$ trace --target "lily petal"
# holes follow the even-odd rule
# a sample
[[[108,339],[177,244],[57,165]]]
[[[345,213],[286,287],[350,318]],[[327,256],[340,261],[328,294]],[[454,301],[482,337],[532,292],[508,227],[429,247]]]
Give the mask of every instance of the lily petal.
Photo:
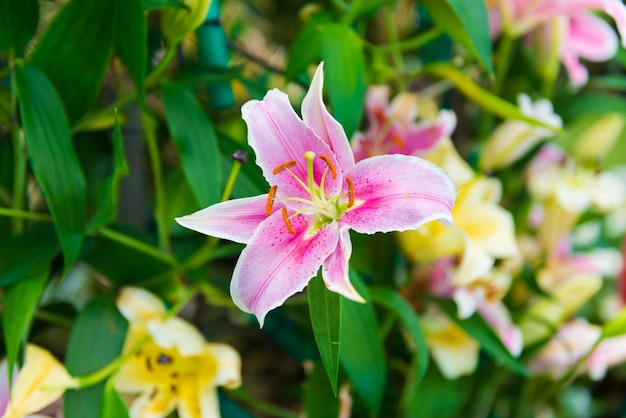
[[[430,221],[437,219],[452,225],[451,210],[456,197],[455,185],[440,167],[418,157],[399,155],[385,155],[373,157],[360,161],[353,169],[346,173],[346,177],[351,179],[354,186],[355,206],[340,218],[340,224],[348,226],[358,232],[370,234],[378,232],[403,231],[417,228]]]
[[[233,301],[242,311],[254,313],[262,327],[266,313],[282,304],[287,298],[303,289],[311,278],[315,276],[319,268],[331,252],[335,250],[339,237],[338,225],[334,222],[310,234],[310,220],[302,215],[295,216],[290,222],[295,233],[290,233],[283,221],[281,212],[277,211],[261,223],[243,251],[234,270],[230,288]]]
[[[178,410],[180,418],[220,418],[220,412],[216,386],[211,385],[206,385],[202,388],[195,384],[187,384],[182,386],[178,406]]]
[[[304,122],[332,149],[336,156],[340,167],[342,171],[346,171],[354,166],[354,156],[350,148],[350,145],[344,130],[340,123],[330,115],[323,101],[323,82],[324,78],[322,61],[318,66],[308,91],[302,103],[302,114]]]
[[[130,323],[134,323],[147,320],[151,318],[166,316],[166,310],[161,300],[147,290],[139,287],[127,286],[122,289],[117,297],[116,304],[119,311]]]
[[[231,200],[215,204],[204,209],[189,215],[177,218],[176,221],[182,226],[207,235],[229,240],[240,243],[245,243],[249,240],[257,226],[267,217],[266,208],[268,194],[258,196]]]
[[[133,401],[129,409],[130,418],[164,418],[173,411],[176,406],[176,398],[170,391],[162,390],[154,390],[156,391],[145,392]]]
[[[362,298],[350,282],[349,273],[349,259],[351,255],[352,249],[349,233],[349,229],[343,226],[340,230],[339,240],[336,248],[323,263],[322,274],[326,286],[330,291],[338,293],[349,299],[365,304],[365,299]]]
[[[613,29],[603,19],[588,12],[575,13],[570,17],[569,30],[563,47],[575,51],[575,54],[588,60],[598,62],[604,61],[610,59],[616,53],[619,44],[617,36]]]
[[[412,123],[400,136],[403,141],[402,146],[395,145],[390,149],[389,154],[396,154],[415,155],[422,156],[426,153],[432,150],[445,138],[449,137],[456,126],[456,116],[455,112],[442,110],[439,114],[439,118],[435,121],[425,121],[417,123]]]
[[[272,185],[278,185],[277,196],[282,197],[297,197],[308,198],[309,194],[289,173],[284,171],[274,174],[275,168],[293,160],[297,163],[289,170],[306,183],[307,179],[307,162],[304,156],[305,152],[314,152],[317,156],[324,155],[337,167],[338,163],[334,153],[328,145],[317,136],[311,128],[300,119],[293,109],[286,94],[275,89],[268,92],[262,101],[254,100],[249,101],[242,106],[242,115],[248,126],[248,143],[254,150],[257,156],[256,163],[262,170],[265,178]],[[328,175],[325,180],[325,189],[329,195],[336,194],[340,189],[342,180],[341,170],[337,170],[335,179]],[[313,164],[316,184],[320,184],[322,174],[327,167],[326,163],[320,158],[316,158]],[[290,206],[292,202],[288,201],[285,206]]]
[[[166,320],[151,320],[147,322],[147,328],[155,343],[160,347],[167,349],[176,347],[181,356],[199,355],[204,351],[204,339],[202,335],[195,327],[183,319],[177,317],[173,317]]]
[[[217,386],[223,386],[227,388],[232,389],[239,387],[241,384],[241,359],[239,353],[229,345],[217,343],[210,343],[205,345],[205,349],[214,357],[217,364],[217,369],[213,384]]]
[[[24,367],[19,371],[11,389],[10,402],[2,418],[19,418],[42,409],[61,397],[66,387],[78,387],[77,382],[68,373],[62,364],[55,359],[48,351],[32,344],[28,344],[26,348]],[[41,390],[47,386],[63,387],[60,389]]]

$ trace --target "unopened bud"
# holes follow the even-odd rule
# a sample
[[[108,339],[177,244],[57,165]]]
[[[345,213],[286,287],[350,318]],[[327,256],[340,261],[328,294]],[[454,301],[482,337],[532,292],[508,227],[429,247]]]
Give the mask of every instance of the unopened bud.
[[[161,12],[161,33],[167,45],[174,45],[180,42],[184,37],[188,33],[195,30],[205,19],[212,0],[183,0],[185,7],[176,9],[166,9]]]

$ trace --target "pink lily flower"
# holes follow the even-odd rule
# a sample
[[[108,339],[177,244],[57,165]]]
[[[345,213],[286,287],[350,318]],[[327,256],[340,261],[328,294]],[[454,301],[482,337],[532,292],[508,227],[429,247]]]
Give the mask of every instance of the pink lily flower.
[[[320,64],[302,105],[303,120],[293,111],[286,94],[276,89],[269,91],[262,101],[252,100],[242,106],[243,117],[248,126],[248,142],[255,152],[265,178],[271,186],[268,194],[219,203],[191,215],[177,218],[178,224],[202,233],[247,244],[235,267],[230,288],[234,303],[242,310],[255,314],[262,327],[267,312],[279,306],[289,297],[302,290],[321,267],[323,278],[328,289],[356,301],[364,301],[351,284],[348,275],[348,261],[352,252],[349,229],[368,234],[415,229],[432,220],[452,223],[451,211],[456,195],[454,184],[444,171],[435,165],[420,158],[400,155],[390,155],[368,158],[356,164],[346,136],[340,124],[328,112],[322,100],[323,72]]]
[[[619,40],[612,27],[591,11],[601,11],[612,17],[615,21],[623,43],[626,47],[626,5],[620,0],[493,0],[490,15],[491,34],[496,37],[502,30],[515,37],[530,33],[533,29],[539,29],[533,36],[544,38],[539,44],[542,49],[557,41],[559,56],[574,86],[578,87],[584,85],[588,78],[588,71],[580,62],[581,58],[595,62],[601,62],[610,59],[617,51]]]
[[[367,132],[356,132],[351,142],[356,161],[376,155],[391,154],[398,154],[423,156],[434,148],[445,138],[451,135],[456,125],[456,116],[453,111],[441,110],[438,114],[436,120],[423,120],[415,122],[418,116],[417,95],[410,93],[404,93],[397,95],[389,104],[389,87],[381,86],[369,86],[366,101],[366,114],[369,125]]]

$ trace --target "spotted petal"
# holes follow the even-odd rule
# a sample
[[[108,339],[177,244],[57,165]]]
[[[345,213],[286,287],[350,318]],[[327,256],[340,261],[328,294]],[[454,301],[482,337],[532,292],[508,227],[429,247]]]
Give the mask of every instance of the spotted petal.
[[[451,224],[452,220],[451,212],[456,196],[456,192],[454,184],[444,171],[435,165],[418,157],[399,155],[386,155],[372,157],[361,161],[351,170],[346,173],[346,177],[352,179],[354,186],[355,206],[340,218],[340,224],[348,226],[358,232],[370,234],[377,232],[401,231],[415,229],[432,220],[439,220]]]
[[[313,152],[318,156],[325,155],[336,168],[338,164],[335,154],[327,144],[315,134],[313,130],[299,118],[293,109],[286,94],[275,89],[268,92],[262,101],[252,100],[244,104],[242,108],[242,115],[248,126],[248,142],[255,152],[257,157],[256,162],[262,170],[265,178],[272,185],[278,185],[277,196],[282,197],[294,197],[309,198],[309,194],[305,190],[288,172],[284,171],[274,173],[276,168],[281,166],[288,162],[294,161],[295,165],[290,168],[291,172],[306,183],[307,179],[307,164],[304,156],[305,152]],[[336,179],[329,175],[326,177],[325,188],[327,192],[332,195],[340,190],[342,178],[341,170],[336,170]],[[322,159],[316,158],[314,162],[314,179],[319,185],[323,172],[328,167]]]
[[[266,208],[268,194],[258,196],[231,200],[216,204],[187,216],[176,218],[176,221],[182,226],[204,234],[230,240],[236,242],[245,243],[249,240],[257,226],[267,217]]]
[[[333,150],[337,158],[339,165],[342,170],[348,170],[354,166],[354,157],[344,130],[340,123],[330,115],[323,101],[323,82],[324,78],[323,69],[323,63],[320,63],[316,71],[309,89],[302,103],[302,113],[304,122]]]
[[[231,286],[231,295],[235,304],[244,311],[254,313],[262,327],[266,313],[280,305],[290,296],[302,290],[315,275],[324,261],[336,248],[339,237],[339,231],[335,221],[309,235],[310,220],[303,215],[299,215],[290,220],[294,233],[290,233],[283,221],[281,212],[277,211],[261,223],[243,251],[234,270]]]

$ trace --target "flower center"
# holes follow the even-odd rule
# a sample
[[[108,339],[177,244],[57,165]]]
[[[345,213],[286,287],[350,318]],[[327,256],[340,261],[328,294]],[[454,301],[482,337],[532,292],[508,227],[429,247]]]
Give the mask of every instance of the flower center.
[[[354,205],[354,182],[349,178],[345,178],[349,191],[332,196],[327,195],[325,188],[325,181],[329,173],[334,180],[337,176],[337,170],[331,159],[325,155],[316,156],[314,152],[308,151],[303,154],[307,164],[307,179],[301,179],[291,169],[297,165],[296,160],[290,160],[276,166],[273,171],[274,174],[285,173],[291,175],[307,194],[308,198],[298,197],[276,197],[277,189],[276,185],[271,186],[266,203],[266,212],[268,216],[272,213],[273,204],[275,200],[292,201],[304,203],[304,207],[290,214],[286,207],[282,207],[282,217],[288,232],[296,233],[291,224],[291,219],[300,214],[313,215],[317,218],[313,227],[314,231],[325,225],[337,220],[340,216]],[[327,165],[318,184],[314,176],[314,163],[316,157],[321,160]]]

